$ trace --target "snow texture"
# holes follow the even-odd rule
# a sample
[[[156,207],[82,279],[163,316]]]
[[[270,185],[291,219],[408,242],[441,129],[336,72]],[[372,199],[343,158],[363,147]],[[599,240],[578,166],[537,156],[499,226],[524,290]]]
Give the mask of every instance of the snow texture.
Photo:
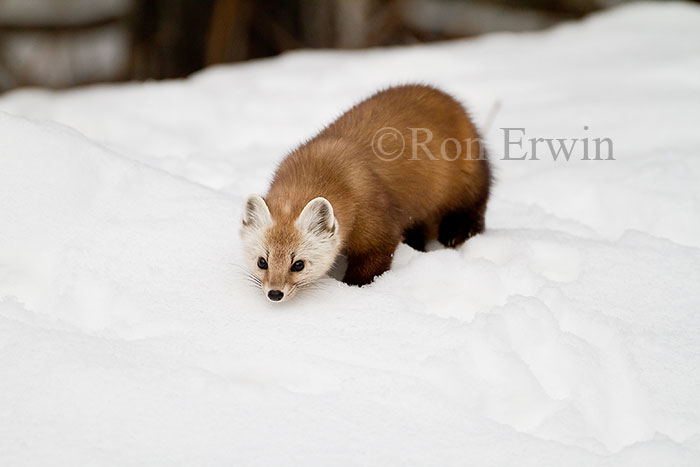
[[[63,92],[19,90],[0,100],[0,465],[143,465],[610,466],[699,466],[700,452],[700,7],[689,3],[633,4],[540,33],[491,35],[468,41],[354,52],[294,52],[275,59],[211,68],[184,80],[92,87]],[[243,279],[238,232],[242,201],[249,192],[264,193],[278,160],[356,101],[389,84],[426,81],[463,100],[480,126],[498,101],[502,107],[486,134],[498,177],[487,215],[488,231],[460,248],[419,253],[404,245],[397,250],[393,268],[366,288],[349,287],[330,278],[287,303],[273,305]],[[524,127],[528,138],[612,138],[615,160],[555,162],[545,151],[538,161],[503,161],[503,127]]]

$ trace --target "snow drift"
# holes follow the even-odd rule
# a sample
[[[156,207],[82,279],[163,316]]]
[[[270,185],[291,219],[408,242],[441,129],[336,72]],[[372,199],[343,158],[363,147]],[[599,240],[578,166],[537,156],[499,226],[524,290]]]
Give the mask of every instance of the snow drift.
[[[248,64],[212,68],[183,81],[91,87],[67,92],[20,90],[0,98],[0,461],[4,465],[234,464],[239,465],[527,465],[694,466],[700,464],[700,148],[700,8],[689,3],[637,4],[541,33],[493,35],[471,41],[357,52],[299,52]],[[353,103],[386,84],[429,81],[463,100],[480,124],[498,100],[502,108],[486,134],[498,178],[487,218],[488,231],[458,249],[419,253],[402,244],[391,270],[361,290],[330,279],[286,304],[271,305],[242,279],[238,233],[241,200],[250,192],[264,192],[277,160]],[[615,161],[503,160],[503,128],[523,128],[527,138],[611,138]]]

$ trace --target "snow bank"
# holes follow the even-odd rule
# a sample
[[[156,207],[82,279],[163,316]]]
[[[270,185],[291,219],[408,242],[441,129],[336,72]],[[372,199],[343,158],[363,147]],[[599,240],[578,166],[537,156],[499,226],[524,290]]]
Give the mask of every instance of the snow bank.
[[[700,8],[691,4],[637,4],[538,34],[498,34],[471,41],[360,52],[300,52],[249,64],[212,68],[183,81],[93,87],[62,93],[23,89],[0,98],[0,412],[0,462],[4,465],[70,464],[403,465],[611,465],[698,465],[700,461],[700,156],[700,80]],[[489,231],[458,249],[420,253],[401,245],[392,270],[362,290],[328,279],[318,288],[274,307],[242,279],[238,234],[241,199],[251,191],[264,192],[275,163],[288,150],[366,94],[390,83],[430,81],[466,101],[477,122],[483,122],[496,100],[502,107],[487,135],[498,177],[487,219]],[[614,141],[615,161],[503,161],[503,127],[524,127],[528,137],[556,138],[609,137]]]

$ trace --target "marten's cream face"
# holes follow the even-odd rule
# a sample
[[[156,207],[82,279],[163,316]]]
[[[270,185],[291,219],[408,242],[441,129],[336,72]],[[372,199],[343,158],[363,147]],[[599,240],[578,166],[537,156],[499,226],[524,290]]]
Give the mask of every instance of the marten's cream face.
[[[334,216],[331,204],[324,198],[315,198],[308,203],[297,218],[289,221],[274,220],[264,199],[257,195],[249,195],[243,209],[241,236],[245,253],[245,259],[251,279],[260,286],[266,298],[274,302],[279,302],[289,299],[300,289],[310,285],[327,273],[333,264],[340,246],[337,221]]]

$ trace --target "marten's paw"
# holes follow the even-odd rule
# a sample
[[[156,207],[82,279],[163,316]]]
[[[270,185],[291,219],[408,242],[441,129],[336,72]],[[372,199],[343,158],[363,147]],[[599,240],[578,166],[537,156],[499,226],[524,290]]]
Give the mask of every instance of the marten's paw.
[[[454,248],[459,246],[471,237],[484,231],[484,215],[476,210],[465,210],[463,211],[453,211],[445,215],[441,220],[438,232],[438,241],[446,247]]]
[[[426,252],[427,225],[421,223],[414,225],[403,232],[402,242],[406,244],[417,251]]]

